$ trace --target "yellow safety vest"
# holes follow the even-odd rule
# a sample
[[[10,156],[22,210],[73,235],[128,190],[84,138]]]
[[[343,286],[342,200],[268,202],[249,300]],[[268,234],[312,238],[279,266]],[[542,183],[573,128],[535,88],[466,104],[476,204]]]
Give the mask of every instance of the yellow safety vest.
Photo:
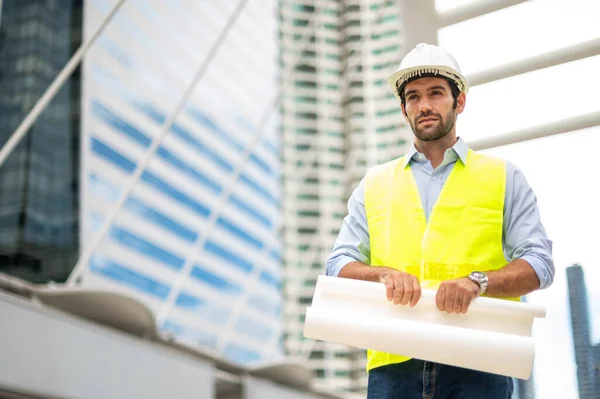
[[[408,272],[418,277],[422,288],[436,289],[442,281],[467,276],[470,272],[496,270],[506,265],[502,241],[506,170],[504,161],[469,150],[466,165],[458,159],[444,186],[427,222],[416,183],[409,165],[404,166],[403,157],[371,169],[365,177],[365,206],[369,231],[372,266],[384,266]],[[367,370],[382,366],[406,361],[411,358],[399,355],[368,350]]]

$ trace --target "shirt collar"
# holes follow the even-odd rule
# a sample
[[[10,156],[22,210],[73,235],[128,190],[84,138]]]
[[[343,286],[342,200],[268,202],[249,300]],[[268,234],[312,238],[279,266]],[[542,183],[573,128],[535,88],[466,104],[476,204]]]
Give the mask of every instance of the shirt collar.
[[[419,154],[414,144],[415,143],[413,143],[409,151],[404,158],[403,164],[403,168],[405,168],[415,156]]]
[[[453,152],[466,166],[468,153],[469,148],[462,138],[459,137],[457,141],[447,152],[448,153]],[[406,167],[412,161],[420,154],[413,143],[409,151],[404,158],[403,167]]]
[[[457,141],[453,147],[452,148],[456,154],[457,154],[464,165],[467,165],[468,152],[469,150],[468,146],[465,141],[461,138],[459,137]]]

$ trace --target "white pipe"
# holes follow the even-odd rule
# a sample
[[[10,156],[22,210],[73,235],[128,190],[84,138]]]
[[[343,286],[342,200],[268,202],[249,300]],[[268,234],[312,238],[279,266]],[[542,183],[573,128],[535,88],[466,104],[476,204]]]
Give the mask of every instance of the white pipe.
[[[464,6],[461,6],[451,10],[439,14],[441,23],[441,27],[444,27],[455,24],[483,15],[487,14],[523,3],[528,0],[478,0]]]
[[[83,57],[117,12],[126,0],[118,0],[99,26],[89,39],[80,46],[47,89],[29,112],[0,151],[0,165],[1,167],[7,158],[27,133],[35,122],[67,80],[80,63]]]
[[[600,38],[596,38],[585,42],[542,54],[533,57],[503,65],[469,75],[467,79],[471,87],[537,70],[554,66],[598,55],[600,54]]]
[[[140,178],[150,160],[168,134],[170,126],[174,122],[192,94],[198,82],[202,77],[208,68],[218,51],[228,33],[248,0],[240,0],[235,9],[210,50],[206,58],[195,73],[186,89],[180,98],[175,108],[161,126],[159,133],[153,140],[150,147],[145,153],[143,158],[136,168],[134,172],[127,182],[119,197],[110,209],[108,213],[105,217],[102,225],[99,230],[93,237],[91,242],[86,248],[69,276],[66,283],[71,286],[77,283],[91,256],[98,246],[108,231],[111,225]]]
[[[532,127],[483,139],[477,140],[469,143],[469,147],[475,150],[482,150],[523,142],[575,131],[597,126],[600,126],[600,111],[590,113],[565,119],[558,121]]]

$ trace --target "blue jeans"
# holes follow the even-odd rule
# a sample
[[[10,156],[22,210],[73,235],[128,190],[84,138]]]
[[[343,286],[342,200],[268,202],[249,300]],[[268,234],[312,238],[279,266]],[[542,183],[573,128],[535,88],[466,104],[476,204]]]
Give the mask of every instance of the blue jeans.
[[[413,359],[406,362],[380,367],[370,370],[368,378],[368,399],[510,399],[514,389],[512,379],[508,377]]]

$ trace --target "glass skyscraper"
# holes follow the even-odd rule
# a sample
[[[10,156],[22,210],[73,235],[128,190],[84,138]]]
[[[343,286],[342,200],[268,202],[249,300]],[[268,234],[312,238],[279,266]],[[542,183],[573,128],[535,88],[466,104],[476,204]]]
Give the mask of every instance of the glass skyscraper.
[[[304,341],[302,332],[306,307],[310,305],[318,274],[324,272],[325,263],[346,213],[346,202],[351,192],[370,167],[390,160],[405,153],[413,135],[401,115],[400,105],[386,83],[387,76],[398,66],[403,49],[403,36],[400,24],[400,3],[395,1],[307,1],[280,1],[280,35],[282,79],[282,104],[284,237],[286,349],[290,355],[299,355],[308,358],[318,380],[319,387],[349,391],[362,391],[366,388],[365,351],[325,342]]]
[[[34,282],[64,281],[77,258],[79,235],[79,178],[78,174],[79,154],[79,71],[64,85],[27,135],[8,158],[0,170],[0,270]],[[4,144],[60,70],[80,43],[82,2],[74,0],[7,0],[2,2],[0,33],[0,145]]]
[[[596,393],[600,393],[600,342],[593,347],[594,357],[594,371],[595,387]]]
[[[162,310],[186,259],[193,261],[190,276],[175,297],[174,306],[159,328],[183,343],[208,349],[235,362],[246,363],[281,356],[282,314],[279,225],[280,221],[280,166],[276,111],[262,130],[259,124],[277,94],[276,2],[251,0],[246,4],[154,156],[77,282],[83,287],[119,290],[142,301],[158,314]],[[0,171],[2,230],[2,270],[35,281],[64,281],[154,139],[214,46],[238,2],[161,1],[127,0],[91,48],[81,66],[81,82],[75,77],[55,98],[22,144]],[[81,39],[87,41],[117,1],[105,0],[73,1],[13,1],[3,1],[2,20],[3,46],[0,50],[2,78],[2,137],[7,138],[69,58]],[[221,207],[220,197],[230,184],[235,184],[213,228],[209,230],[210,213]],[[242,154],[261,135],[244,165]],[[193,251],[194,243],[204,240],[201,252]]]
[[[579,265],[574,265],[567,268],[567,277],[573,339],[575,359],[577,370],[577,376],[580,399],[590,399],[598,397],[596,392],[597,378],[598,372],[595,370],[599,362],[595,359],[595,355],[598,351],[593,347],[590,338],[590,320],[588,304],[588,297],[585,284],[583,268]]]

